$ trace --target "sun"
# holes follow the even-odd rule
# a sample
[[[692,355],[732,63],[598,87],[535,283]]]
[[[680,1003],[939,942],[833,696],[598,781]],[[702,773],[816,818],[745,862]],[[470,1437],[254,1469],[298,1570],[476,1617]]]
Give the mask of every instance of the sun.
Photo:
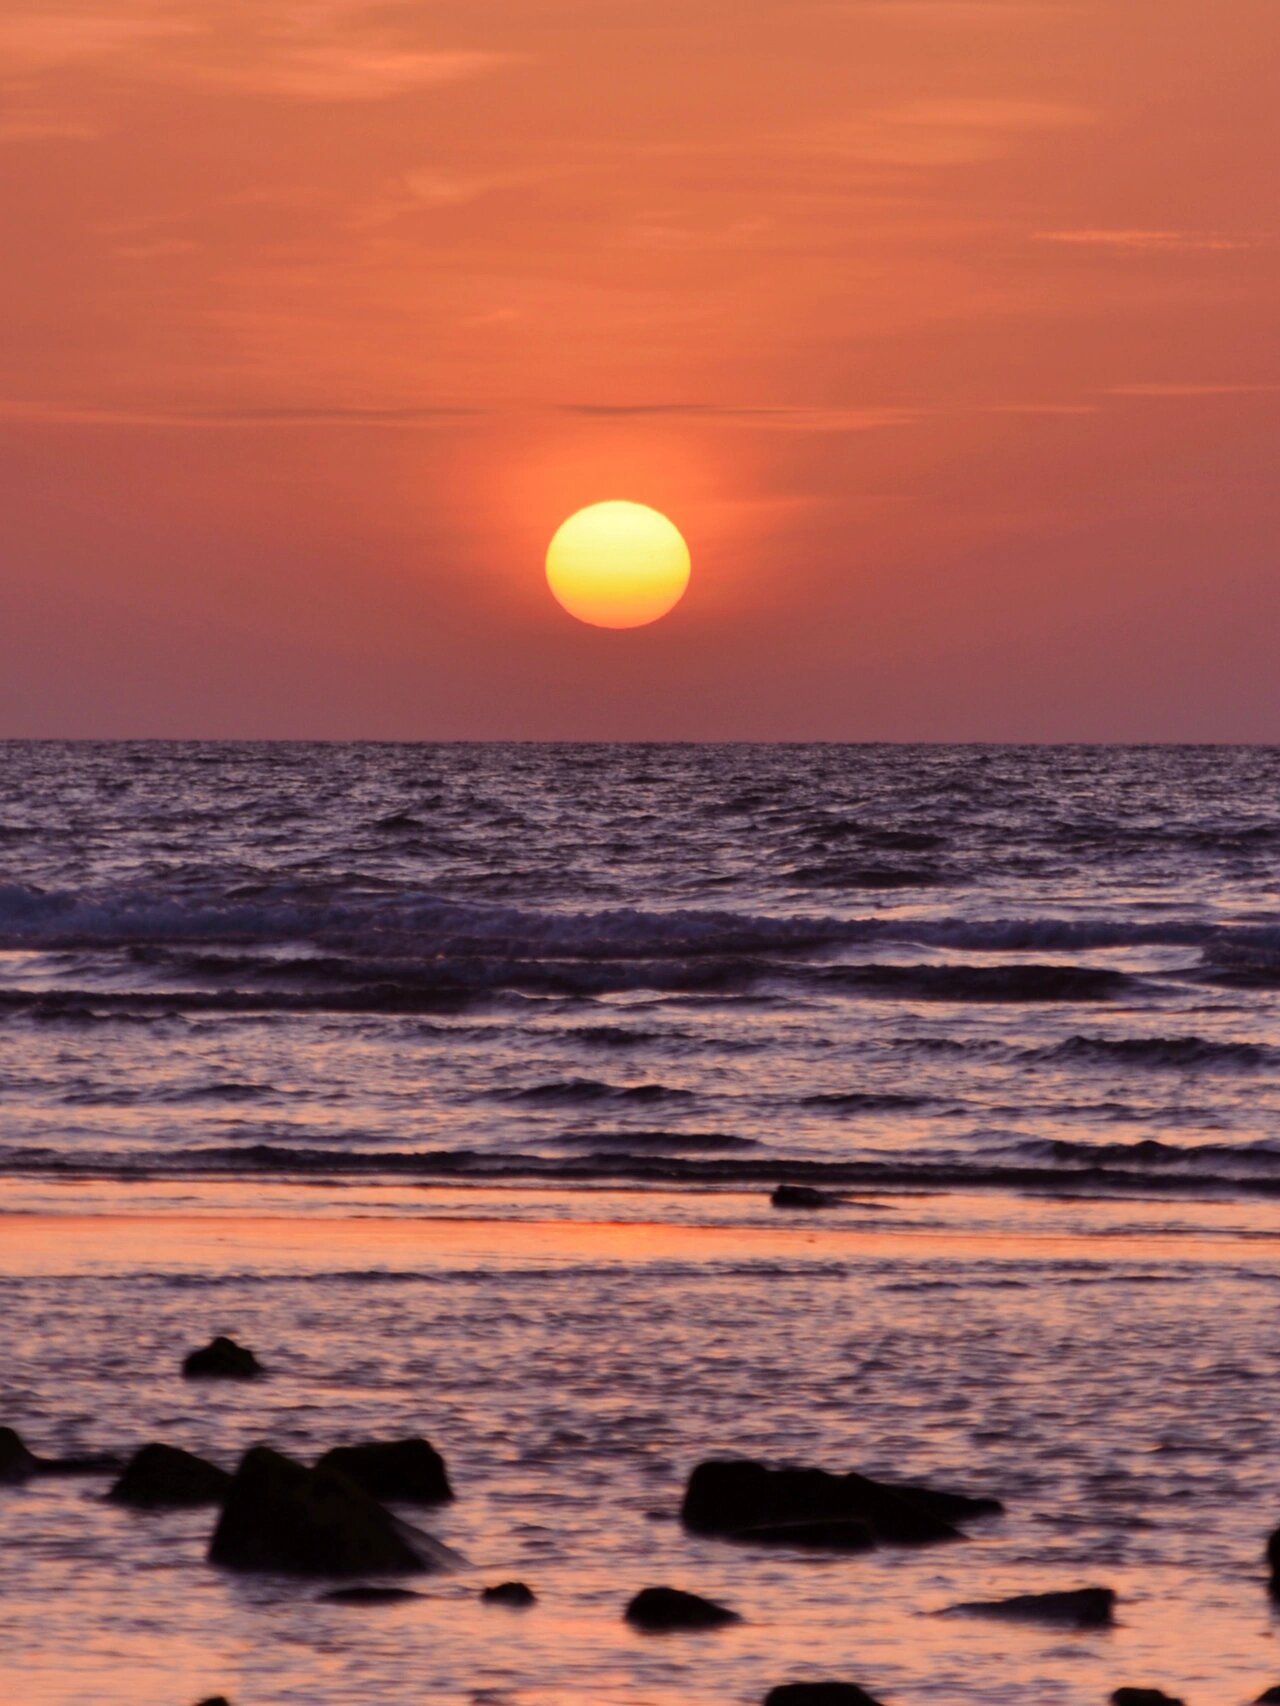
[[[629,628],[651,623],[666,615],[684,596],[690,577],[690,554],[682,535],[668,518],[645,504],[616,500],[593,504],[573,514],[556,530],[546,553],[546,576],[553,595],[570,615],[589,624],[611,628]]]

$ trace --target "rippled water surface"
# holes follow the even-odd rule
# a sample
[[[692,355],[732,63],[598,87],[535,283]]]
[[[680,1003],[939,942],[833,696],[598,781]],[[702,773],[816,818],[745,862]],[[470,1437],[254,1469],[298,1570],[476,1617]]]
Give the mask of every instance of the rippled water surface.
[[[203,1563],[208,1512],[141,1519],[104,1503],[97,1482],[42,1480],[1,1496],[0,1699],[155,1706],[225,1690],[238,1706],[749,1702],[792,1675],[847,1676],[894,1706],[1100,1706],[1118,1682],[1161,1684],[1196,1706],[1246,1702],[1280,1675],[1261,1546],[1280,1518],[1280,1262],[1280,753],[1258,749],[9,745],[0,751],[0,1418],[49,1453],[170,1439],[229,1463],[255,1438],[310,1456],[341,1440],[424,1431],[445,1452],[461,1496],[426,1523],[469,1561],[401,1606],[339,1608],[284,1580],[230,1581]],[[833,1559],[693,1539],[673,1519],[685,1475],[701,1455],[734,1451],[946,1483],[1003,1497],[1009,1509],[958,1546]],[[1082,1637],[934,1615],[954,1601],[1097,1581],[1121,1593],[1118,1629]],[[619,1620],[628,1593],[664,1579],[726,1599],[746,1621],[714,1635],[642,1638]],[[273,1374],[254,1387],[195,1391],[175,1375],[183,1351],[223,1328],[258,1346]],[[817,1184],[847,1199],[802,1218],[769,1206],[778,1182]],[[517,1574],[539,1589],[526,1614],[479,1605],[477,1586]]]

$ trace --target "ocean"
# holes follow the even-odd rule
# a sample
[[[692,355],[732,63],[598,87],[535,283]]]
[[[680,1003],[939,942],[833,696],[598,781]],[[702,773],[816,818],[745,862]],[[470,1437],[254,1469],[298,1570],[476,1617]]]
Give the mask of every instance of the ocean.
[[[888,1706],[1099,1706],[1117,1684],[1160,1686],[1198,1706],[1248,1701],[1280,1675],[1262,1548],[1280,1518],[1280,1342],[1280,749],[1209,747],[219,744],[0,744],[0,1418],[40,1452],[127,1451],[159,1438],[229,1466],[256,1439],[309,1459],[336,1443],[422,1433],[444,1452],[459,1498],[419,1520],[467,1561],[400,1604],[339,1607],[288,1577],[230,1578],[205,1562],[209,1512],[125,1513],[90,1479],[41,1479],[0,1491],[0,1698],[160,1706],[224,1692],[236,1706],[755,1702],[775,1683],[830,1675],[856,1682]],[[701,1457],[741,1454],[996,1494],[1007,1506],[958,1545],[836,1556],[689,1536],[675,1519],[685,1479]],[[943,1614],[956,1602],[1097,1583],[1118,1591],[1117,1628],[1087,1635]],[[628,1594],[660,1581],[709,1594],[742,1612],[741,1624],[701,1634],[641,1636],[621,1621]],[[182,1382],[181,1355],[220,1330],[255,1347],[270,1377],[243,1387]],[[479,1602],[478,1586],[515,1575],[539,1594],[524,1613]],[[774,1206],[785,1184],[826,1193],[820,1207]]]

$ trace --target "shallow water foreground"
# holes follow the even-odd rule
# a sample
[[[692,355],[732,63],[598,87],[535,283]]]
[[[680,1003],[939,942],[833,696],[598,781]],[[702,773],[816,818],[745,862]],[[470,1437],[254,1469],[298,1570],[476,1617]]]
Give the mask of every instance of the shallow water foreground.
[[[892,1198],[797,1226],[749,1195],[370,1190],[337,1195],[298,1187],[11,1185],[2,1200],[0,1415],[41,1451],[123,1449],[158,1438],[230,1463],[255,1439],[310,1458],[340,1441],[424,1432],[445,1454],[459,1498],[441,1512],[408,1513],[470,1560],[460,1574],[422,1577],[421,1598],[377,1607],[318,1604],[323,1584],[227,1576],[204,1563],[212,1513],[135,1514],[105,1503],[98,1481],[42,1481],[0,1493],[0,1674],[7,1703],[178,1706],[223,1691],[239,1706],[344,1706],[754,1703],[777,1681],[831,1675],[859,1682],[888,1706],[1100,1706],[1118,1683],[1161,1685],[1193,1706],[1237,1706],[1280,1679],[1280,1652],[1261,1559],[1265,1533],[1279,1522],[1280,1211],[1269,1205],[1046,1203],[989,1197]],[[974,1524],[968,1543],[834,1558],[691,1538],[673,1521],[686,1475],[699,1457],[731,1451],[935,1481],[1004,1498],[1007,1516]],[[1119,1591],[1119,1627],[1086,1636],[934,1615],[952,1602],[1094,1583]],[[742,1612],[740,1626],[699,1634],[639,1635],[620,1616],[632,1591],[659,1581],[705,1593]],[[257,1348],[272,1376],[252,1386],[183,1383],[181,1353],[222,1329]],[[527,1611],[479,1603],[481,1585],[522,1577],[540,1596]]]

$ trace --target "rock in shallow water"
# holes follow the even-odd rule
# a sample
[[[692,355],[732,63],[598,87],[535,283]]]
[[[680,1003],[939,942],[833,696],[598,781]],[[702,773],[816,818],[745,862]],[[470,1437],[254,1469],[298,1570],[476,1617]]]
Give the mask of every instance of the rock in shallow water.
[[[188,1354],[183,1363],[182,1372],[185,1378],[209,1378],[250,1379],[259,1377],[264,1371],[252,1350],[241,1346],[229,1337],[218,1335],[206,1346]]]
[[[0,1484],[21,1484],[37,1472],[37,1460],[14,1430],[7,1427],[0,1427]]]
[[[776,1209],[818,1209],[840,1206],[843,1199],[835,1194],[812,1187],[783,1184],[777,1187],[771,1195],[770,1202]]]
[[[139,1448],[107,1495],[110,1500],[136,1508],[188,1507],[220,1503],[231,1483],[231,1476],[224,1470],[186,1451],[160,1443],[152,1443]]]
[[[1114,1691],[1110,1697],[1110,1706],[1184,1706],[1184,1702],[1180,1699],[1168,1695],[1161,1690],[1135,1687],[1123,1687]]]
[[[20,1484],[34,1476],[72,1476],[117,1473],[124,1467],[121,1459],[113,1455],[92,1455],[55,1459],[42,1458],[31,1452],[13,1429],[0,1427],[0,1484]]]
[[[643,1589],[633,1597],[626,1608],[625,1617],[633,1626],[646,1631],[711,1628],[740,1621],[738,1614],[703,1597],[666,1586],[656,1586]]]
[[[319,1596],[322,1603],[332,1603],[344,1605],[361,1605],[391,1603],[424,1597],[413,1590],[387,1586],[362,1585],[332,1590]]]
[[[409,1540],[409,1531],[357,1484],[334,1470],[310,1469],[260,1445],[248,1451],[232,1479],[209,1549],[209,1561],[233,1569],[315,1575],[346,1575],[404,1573],[430,1567]]]
[[[998,1512],[1003,1508],[996,1499],[979,1498],[918,1485],[884,1483],[852,1473],[841,1476],[818,1469],[776,1468],[754,1461],[725,1459],[702,1462],[692,1472],[682,1505],[681,1520],[691,1531],[786,1544],[799,1525],[812,1531],[805,1544],[820,1545],[818,1524],[863,1525],[875,1541],[910,1544],[962,1537],[954,1523],[967,1517]],[[853,1549],[854,1531],[850,1530],[841,1549]]]
[[[377,1500],[429,1504],[447,1502],[453,1498],[443,1458],[425,1439],[406,1439],[400,1441],[335,1448],[324,1455],[316,1466],[318,1470],[333,1469],[345,1474]]]
[[[510,1581],[483,1588],[480,1598],[485,1602],[502,1604],[515,1607],[525,1607],[536,1603],[536,1595],[525,1583],[518,1581]]]
[[[1081,1589],[1020,1595],[1001,1600],[965,1602],[949,1608],[950,1613],[1021,1621],[1040,1622],[1081,1629],[1107,1627],[1114,1622],[1115,1592],[1109,1588],[1088,1587]]]
[[[857,1685],[835,1681],[820,1681],[785,1684],[774,1687],[765,1697],[764,1706],[880,1706],[878,1702]]]

